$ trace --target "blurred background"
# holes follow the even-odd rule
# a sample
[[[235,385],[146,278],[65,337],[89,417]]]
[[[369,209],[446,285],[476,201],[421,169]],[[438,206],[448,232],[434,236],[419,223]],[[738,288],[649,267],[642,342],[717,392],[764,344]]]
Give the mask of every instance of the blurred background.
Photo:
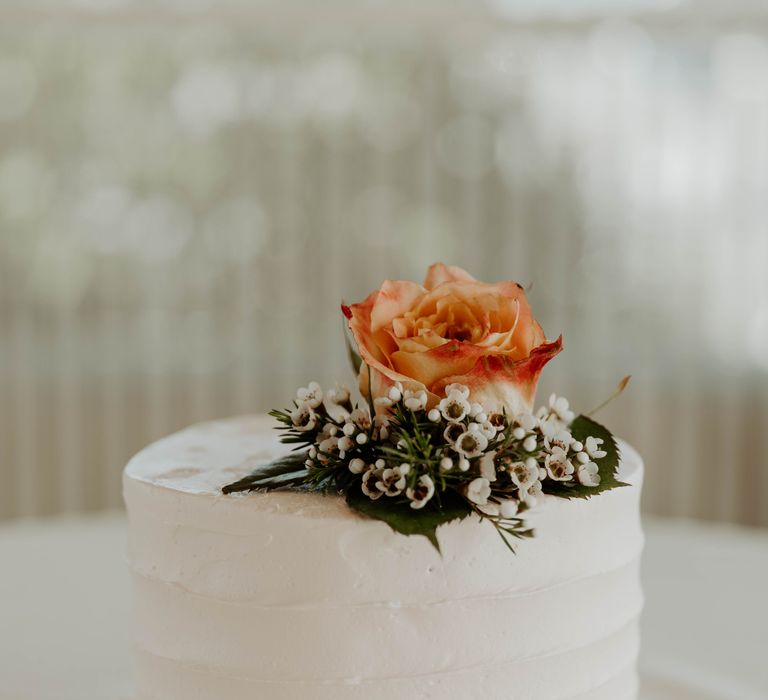
[[[147,443],[192,422],[283,406],[306,381],[349,380],[338,302],[359,300],[386,278],[420,278],[435,259],[460,265],[485,280],[515,279],[528,286],[535,312],[551,338],[563,332],[566,349],[544,372],[539,398],[556,389],[580,409],[592,409],[626,373],[634,376],[628,391],[600,417],[641,451],[649,469],[643,505],[648,512],[768,526],[768,8],[758,3],[643,0],[621,4],[583,0],[323,2],[186,2],[5,0],[0,7],[0,519],[113,508],[121,504],[120,471],[130,456]]]

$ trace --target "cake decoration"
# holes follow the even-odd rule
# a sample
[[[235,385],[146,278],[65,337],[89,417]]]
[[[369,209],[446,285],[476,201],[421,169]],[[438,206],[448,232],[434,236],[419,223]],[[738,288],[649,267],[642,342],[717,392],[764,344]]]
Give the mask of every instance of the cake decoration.
[[[430,267],[423,285],[408,281],[387,281],[360,303],[342,307],[352,337],[348,347],[363,400],[355,403],[346,385],[325,391],[315,381],[298,390],[290,408],[270,412],[292,452],[223,488],[224,493],[259,490],[292,489],[344,493],[349,507],[365,516],[381,520],[404,535],[424,535],[439,550],[437,527],[475,514],[493,525],[508,548],[514,552],[513,541],[534,536],[524,516],[542,494],[563,498],[587,498],[624,485],[617,477],[619,450],[612,434],[589,415],[575,415],[566,399],[552,395],[545,406],[533,410],[536,387],[543,366],[562,350],[562,338],[549,342],[534,317],[522,286],[512,281],[490,284],[477,281],[463,269],[438,263]],[[623,391],[630,377],[624,377],[611,399]]]

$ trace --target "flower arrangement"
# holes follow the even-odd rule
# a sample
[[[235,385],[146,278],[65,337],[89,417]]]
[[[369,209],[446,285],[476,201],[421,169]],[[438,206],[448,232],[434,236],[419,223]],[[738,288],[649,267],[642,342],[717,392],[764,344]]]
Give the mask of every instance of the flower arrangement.
[[[437,263],[429,269],[424,285],[403,281],[387,281],[360,304],[342,306],[355,346],[348,344],[364,401],[355,403],[347,386],[325,391],[314,381],[298,391],[290,409],[272,411],[285,442],[294,446],[292,453],[223,488],[225,493],[263,489],[293,488],[343,492],[351,509],[388,523],[398,533],[425,535],[438,550],[437,529],[441,524],[475,514],[492,524],[510,550],[514,539],[534,536],[523,516],[543,494],[565,498],[586,498],[623,485],[616,477],[620,454],[611,432],[586,415],[574,415],[566,399],[552,395],[546,406],[532,410],[536,386],[542,367],[563,348],[561,338],[549,343],[532,313],[523,289],[514,282],[480,283],[462,269]],[[620,383],[617,394],[626,386],[627,377]]]

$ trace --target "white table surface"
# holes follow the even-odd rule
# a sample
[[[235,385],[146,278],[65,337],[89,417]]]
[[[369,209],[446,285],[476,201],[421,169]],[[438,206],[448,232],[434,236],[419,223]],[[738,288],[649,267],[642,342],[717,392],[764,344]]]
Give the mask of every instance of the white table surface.
[[[105,515],[10,524],[0,527],[0,700],[131,700],[131,665],[128,639],[129,587],[124,557],[125,521],[121,513]],[[646,597],[641,664],[644,680],[642,700],[768,700],[768,532],[647,518],[645,522],[647,541],[643,573]]]

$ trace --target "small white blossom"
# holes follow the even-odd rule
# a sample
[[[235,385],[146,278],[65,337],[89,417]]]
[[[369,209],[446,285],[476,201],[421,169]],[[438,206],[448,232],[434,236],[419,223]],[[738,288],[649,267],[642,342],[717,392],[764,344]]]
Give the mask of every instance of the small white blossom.
[[[349,410],[351,408],[350,389],[345,385],[337,385],[335,389],[331,389],[325,392],[323,404],[329,416],[334,420],[340,422],[346,420],[349,416]]]
[[[470,405],[466,398],[459,392],[452,392],[439,402],[438,408],[443,417],[448,421],[453,422],[461,422],[469,413],[470,409]]]
[[[356,426],[351,422],[346,422],[342,428],[342,432],[347,436],[351,437],[356,431]]]
[[[368,438],[367,434],[363,433],[359,433],[356,437],[355,441],[356,439],[357,444],[362,445],[366,444],[368,442]]]
[[[440,412],[437,408],[432,408],[428,413],[428,419],[433,422],[437,422],[439,421],[441,417],[441,413]]]
[[[593,459],[599,459],[606,456],[608,453],[600,448],[603,443],[603,439],[590,436],[586,438],[585,447],[587,454]]]
[[[358,428],[361,430],[369,430],[372,424],[370,411],[367,405],[363,405],[355,408],[350,414],[349,420]]]
[[[375,436],[377,433],[379,440],[387,440],[389,436],[389,427],[390,423],[388,418],[383,415],[377,415],[374,419],[374,425],[376,429],[374,432]]]
[[[382,496],[385,493],[377,487],[381,479],[384,470],[380,469],[372,469],[374,470],[369,470],[364,473],[362,483],[362,492],[372,500],[376,500]]]
[[[374,404],[377,406],[381,406],[384,408],[390,408],[402,399],[403,388],[401,382],[396,382],[387,392],[387,393],[374,399]]]
[[[454,465],[453,460],[449,457],[446,456],[441,459],[440,464],[440,468],[444,471],[448,471],[452,469]]]
[[[538,428],[545,440],[552,440],[557,434],[563,430],[563,425],[557,418],[547,414],[539,420]]]
[[[345,407],[326,400],[323,405],[331,420],[342,422],[348,420],[349,414]]]
[[[532,413],[520,413],[515,418],[515,424],[522,428],[527,433],[533,432],[538,425],[538,420]]]
[[[377,459],[375,463],[375,467],[379,469],[384,469],[386,465],[386,464],[385,460],[380,458],[381,459]]]
[[[315,459],[317,456],[317,449],[314,445],[310,447],[308,451],[308,455],[311,459]]]
[[[470,405],[470,416],[473,417],[480,415],[484,412],[482,405],[479,403],[475,402]]]
[[[337,426],[336,426],[331,423],[325,423],[325,424],[320,432],[317,437],[317,441],[318,443],[330,437],[333,437],[337,434],[338,430]]]
[[[599,485],[601,480],[599,473],[599,469],[597,464],[592,461],[579,465],[577,472],[577,479],[582,485],[590,487],[595,487]]]
[[[349,462],[348,467],[351,473],[356,474],[362,474],[366,469],[366,465],[363,459],[358,458],[354,458]]]
[[[315,408],[319,407],[323,400],[323,392],[320,386],[317,382],[313,381],[308,384],[308,386],[299,388],[296,395],[299,402],[305,404],[311,408]]]
[[[500,514],[500,506],[495,503],[488,502],[487,504],[477,505],[477,509],[486,515],[493,517],[498,517]]]
[[[538,468],[535,464],[531,464],[526,462],[514,462],[508,469],[511,480],[520,490],[526,490],[533,486],[539,479],[539,473]]]
[[[517,515],[519,504],[517,500],[511,499],[503,500],[500,505],[500,514],[502,518],[511,518]]]
[[[534,506],[536,502],[536,497],[541,491],[540,473],[536,459],[530,458],[523,462],[515,462],[509,468],[510,477],[512,481],[517,487],[519,500],[530,507]]]
[[[484,453],[479,463],[480,475],[485,478],[490,482],[496,481],[496,472],[495,461],[496,451]]]
[[[575,470],[573,465],[568,458],[566,452],[559,447],[555,447],[550,454],[545,457],[545,466],[548,476],[555,481],[571,481]]]
[[[547,472],[545,468],[539,465],[539,463],[535,457],[529,457],[524,460],[525,465],[531,470],[537,471],[539,475],[539,480],[547,479]]]
[[[351,450],[354,446],[354,442],[347,436],[345,435],[337,440],[338,449],[345,452]]]
[[[310,470],[315,467],[315,462],[311,459],[307,458],[304,462],[305,467],[309,470]]]
[[[404,393],[404,403],[407,408],[412,411],[419,411],[426,408],[428,397],[426,391],[422,390],[416,391],[406,390]]]
[[[443,432],[444,439],[450,444],[454,445],[456,441],[465,431],[465,427],[462,423],[450,422]]]
[[[464,457],[460,457],[458,461],[458,467],[460,471],[464,472],[468,471],[470,467],[470,463],[468,459]]]
[[[406,489],[406,495],[411,502],[410,507],[414,509],[422,509],[434,494],[435,490],[434,482],[429,475],[421,475],[418,480],[415,487]]]
[[[576,454],[576,459],[579,464],[585,464],[590,461],[590,459],[589,455],[585,452],[581,451]]]
[[[480,432],[489,440],[495,437],[497,430],[495,426],[488,420],[480,425]]]
[[[572,444],[573,440],[571,433],[566,429],[558,429],[553,432],[551,431],[544,435],[544,446],[549,450],[558,447],[567,452]]]
[[[563,397],[558,397],[554,394],[551,394],[548,402],[549,411],[565,424],[570,424],[573,420],[575,416],[574,412],[570,410],[568,400]]]
[[[462,456],[466,458],[471,458],[479,456],[486,448],[488,444],[487,438],[478,430],[467,430],[458,437],[454,444],[454,449]]]
[[[317,426],[317,416],[311,406],[306,403],[302,403],[290,414],[292,425],[297,431],[306,432],[314,430]]]
[[[489,415],[488,421],[494,428],[496,432],[502,431],[506,426],[506,419],[503,413],[496,412]]]
[[[536,506],[538,497],[542,494],[542,484],[540,480],[538,480],[525,492],[518,491],[518,495],[521,501],[525,503],[527,507],[532,508]]]
[[[517,426],[512,431],[512,437],[519,441],[524,439],[526,435],[526,430],[521,427]]]
[[[376,488],[389,497],[400,495],[406,487],[406,478],[400,467],[387,468],[382,471],[379,480],[375,483]]]
[[[347,385],[337,385],[336,389],[331,389],[326,392],[326,400],[334,404],[340,405],[341,404],[347,404],[350,400],[350,391]]]
[[[411,466],[408,462],[404,462],[399,465],[399,469],[401,474],[406,475],[411,472]]]
[[[533,452],[537,446],[537,442],[535,436],[530,435],[523,441],[522,446],[525,451],[529,452]]]
[[[329,461],[329,455],[336,455],[339,453],[338,444],[338,439],[334,437],[329,437],[318,443],[317,447],[318,451],[317,460],[322,464],[327,464]]]
[[[479,424],[483,424],[484,423],[488,420],[488,416],[485,412],[481,411],[481,412],[477,414],[474,416],[474,420]]]
[[[491,492],[490,482],[486,478],[478,477],[472,481],[466,486],[465,495],[472,503],[479,505],[484,505],[488,502]]]
[[[445,395],[448,396],[455,393],[460,395],[466,400],[469,396],[470,392],[469,388],[465,385],[457,383],[453,383],[445,386]]]
[[[577,453],[582,451],[584,447],[582,443],[580,441],[576,440],[572,440],[571,445],[570,443],[570,448],[573,452]]]

